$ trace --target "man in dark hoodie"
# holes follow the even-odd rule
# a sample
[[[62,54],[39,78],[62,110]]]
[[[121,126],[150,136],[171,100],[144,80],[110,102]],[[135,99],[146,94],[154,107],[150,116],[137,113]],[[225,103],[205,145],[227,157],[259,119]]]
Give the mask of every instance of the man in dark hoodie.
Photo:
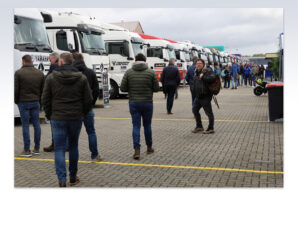
[[[171,112],[172,110],[174,99],[175,93],[180,83],[181,77],[178,69],[175,65],[175,59],[173,58],[172,57],[169,61],[169,65],[163,69],[161,76],[162,87],[163,87],[165,92],[167,95],[167,114],[172,115],[170,114],[174,114]]]
[[[141,118],[143,119],[143,123],[146,143],[147,147],[147,154],[151,154],[155,151],[152,147],[152,135],[151,124],[153,112],[153,92],[159,92],[159,85],[156,74],[153,70],[149,69],[146,63],[146,57],[140,52],[135,58],[136,62],[133,64],[132,68],[126,71],[122,80],[120,88],[122,92],[128,92],[129,100],[129,107],[132,119],[133,126],[133,130],[132,134],[133,138],[133,146],[135,150],[133,157],[134,159],[139,160],[140,156],[140,138]]]
[[[196,67],[193,88],[193,94],[195,98],[193,106],[193,111],[196,121],[196,128],[191,132],[196,133],[201,131],[205,134],[215,133],[214,132],[214,115],[212,109],[211,102],[212,98],[212,94],[208,88],[208,84],[211,84],[216,81],[216,76],[214,72],[209,68],[207,68],[206,69],[204,60],[200,59],[198,59],[196,65]],[[202,106],[209,120],[209,124],[208,129],[204,131],[202,124],[201,117],[199,111],[202,108]]]
[[[88,80],[88,82],[92,92],[93,100],[92,104],[94,108],[94,106],[96,102],[99,95],[99,86],[97,78],[95,72],[91,69],[87,68],[84,61],[83,56],[82,54],[75,52],[77,53],[73,53],[74,63],[73,61],[73,66],[76,68],[86,76]],[[88,135],[89,147],[89,149],[91,153],[91,158],[92,162],[98,162],[103,160],[99,154],[98,151],[97,142],[97,138],[95,129],[94,124],[94,112],[92,108],[84,118],[83,121],[86,131]]]
[[[69,139],[69,167],[70,185],[76,185],[79,181],[79,177],[77,177],[79,152],[78,151],[78,141],[82,124],[82,118],[86,116],[92,107],[92,97],[87,78],[80,72],[72,66],[73,59],[71,53],[61,53],[59,60],[59,67],[50,74],[46,79],[42,97],[42,102],[46,116],[50,120],[54,139],[56,173],[58,177],[60,187],[66,187],[66,173],[65,162],[66,140]]]

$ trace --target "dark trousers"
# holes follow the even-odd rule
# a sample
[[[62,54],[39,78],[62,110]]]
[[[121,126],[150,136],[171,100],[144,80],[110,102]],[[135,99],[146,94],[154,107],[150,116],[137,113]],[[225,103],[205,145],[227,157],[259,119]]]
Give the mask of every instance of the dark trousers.
[[[165,87],[165,91],[167,95],[167,112],[171,112],[172,110],[174,99],[175,94],[177,87],[178,86],[166,85]]]
[[[196,96],[193,107],[193,113],[195,117],[196,121],[196,128],[203,128],[202,122],[201,120],[201,116],[199,112],[199,110],[203,107],[204,110],[206,115],[207,115],[209,120],[209,124],[208,129],[214,129],[214,115],[213,113],[211,104],[212,96],[205,96],[201,98],[197,98]]]

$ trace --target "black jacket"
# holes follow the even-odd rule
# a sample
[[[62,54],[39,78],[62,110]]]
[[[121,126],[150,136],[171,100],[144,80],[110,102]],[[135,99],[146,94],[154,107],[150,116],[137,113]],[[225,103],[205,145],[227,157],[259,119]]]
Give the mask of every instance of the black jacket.
[[[57,69],[59,67],[58,62],[58,58],[55,63],[51,64],[48,72],[46,75],[46,77],[53,72],[53,70]]]
[[[15,95],[14,100],[17,105],[20,102],[27,102],[40,101],[43,87],[44,83],[44,76],[42,72],[34,67],[33,65],[25,64],[20,69],[15,72],[14,79],[14,85]]]
[[[205,69],[205,68],[200,71],[196,70],[195,71],[194,83],[193,90],[193,95],[198,98],[201,98],[207,96],[212,96],[212,94],[209,89],[207,85],[211,84],[216,81],[216,75],[214,71],[213,71],[209,68]],[[203,77],[201,78],[200,79],[200,74],[203,74]]]
[[[94,106],[99,95],[99,86],[97,78],[95,72],[91,69],[86,66],[84,61],[80,61],[78,60],[73,63],[73,66],[79,70],[81,72],[87,77],[89,85],[91,89],[93,98],[93,106]]]
[[[168,65],[168,66],[163,69],[161,76],[161,80],[163,87],[166,86],[175,86],[177,87],[180,83],[181,77],[178,69],[175,65],[171,64]]]
[[[46,78],[44,88],[42,95],[42,104],[47,118],[53,120],[77,120],[83,118],[89,112],[92,107],[92,99],[91,90],[88,83],[87,79],[84,75],[71,65],[63,65],[55,70]]]

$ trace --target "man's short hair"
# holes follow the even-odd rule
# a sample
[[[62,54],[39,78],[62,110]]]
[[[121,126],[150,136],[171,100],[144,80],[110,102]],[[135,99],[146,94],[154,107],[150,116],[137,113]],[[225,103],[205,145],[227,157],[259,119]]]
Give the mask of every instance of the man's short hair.
[[[205,61],[202,59],[197,59],[197,62],[196,63],[200,61],[202,62],[205,67]]]
[[[142,61],[146,62],[146,56],[144,54],[140,53],[136,55],[135,58],[136,61]]]
[[[64,52],[66,53],[62,53],[60,56],[61,61],[62,60],[64,64],[69,65],[71,65],[73,62],[73,58],[71,53],[70,53]]]
[[[72,55],[74,60],[77,61],[78,60],[83,61],[84,59],[83,55],[82,54],[78,52],[74,52]]]
[[[52,52],[49,56],[52,58],[57,57],[55,58],[59,58],[59,54],[56,52]]]
[[[22,58],[22,61],[23,59],[24,63],[28,63],[28,64],[32,63],[32,57],[29,55],[24,55]]]
[[[195,65],[198,59],[198,57],[197,56],[193,56],[192,60]]]
[[[174,64],[176,60],[175,58],[170,58],[169,60],[169,64]]]

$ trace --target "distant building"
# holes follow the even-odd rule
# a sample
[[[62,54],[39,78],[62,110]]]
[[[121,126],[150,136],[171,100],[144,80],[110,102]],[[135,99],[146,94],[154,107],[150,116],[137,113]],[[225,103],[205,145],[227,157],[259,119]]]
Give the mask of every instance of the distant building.
[[[139,21],[129,21],[131,22],[120,21],[122,22],[110,23],[118,26],[120,26],[129,30],[129,31],[139,33],[144,34],[144,33],[143,29]]]

